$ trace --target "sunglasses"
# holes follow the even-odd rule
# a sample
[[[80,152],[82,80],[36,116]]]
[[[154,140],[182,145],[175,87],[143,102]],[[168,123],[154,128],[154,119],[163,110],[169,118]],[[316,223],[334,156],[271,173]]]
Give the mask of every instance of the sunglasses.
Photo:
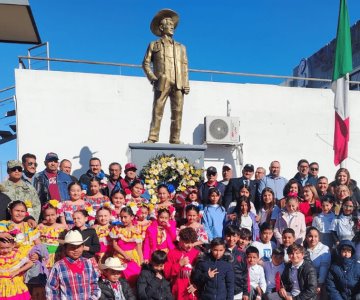
[[[206,174],[208,175],[206,176],[216,176],[217,173],[210,172]]]
[[[344,208],[354,208],[354,206],[350,205],[343,205]]]
[[[192,191],[188,194],[197,194],[197,191]]]
[[[22,167],[14,167],[9,169],[11,170],[9,171],[13,172],[18,171],[18,172],[22,172]]]
[[[32,162],[27,163],[28,166],[30,166],[34,165],[36,168],[38,165],[38,163],[34,162],[36,163]]]
[[[320,169],[316,168],[311,168],[311,171],[318,171]]]

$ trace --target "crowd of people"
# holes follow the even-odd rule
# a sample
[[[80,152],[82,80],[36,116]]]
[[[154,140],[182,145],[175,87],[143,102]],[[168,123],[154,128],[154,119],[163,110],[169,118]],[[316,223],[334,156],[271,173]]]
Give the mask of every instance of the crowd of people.
[[[45,158],[45,169],[39,172],[36,155],[28,153],[22,156],[22,161],[12,160],[7,163],[8,178],[0,186],[0,299],[77,299],[141,299],[182,299],[186,300],[205,299],[241,299],[245,300],[276,299],[297,300],[328,299],[360,299],[360,225],[358,214],[360,191],[346,168],[339,168],[331,182],[324,176],[319,176],[319,164],[302,159],[298,162],[296,175],[288,180],[280,175],[281,168],[279,160],[271,162],[268,175],[265,168],[246,164],[243,168],[241,177],[233,178],[231,164],[225,163],[222,168],[222,181],[218,180],[218,170],[212,166],[206,169],[205,181],[179,192],[166,181],[157,187],[157,204],[149,201],[150,196],[135,164],[130,162],[125,165],[123,178],[121,163],[115,162],[108,166],[109,175],[103,171],[100,158],[90,158],[88,171],[78,179],[71,175],[71,163],[68,159],[59,160],[57,153],[49,152]]]

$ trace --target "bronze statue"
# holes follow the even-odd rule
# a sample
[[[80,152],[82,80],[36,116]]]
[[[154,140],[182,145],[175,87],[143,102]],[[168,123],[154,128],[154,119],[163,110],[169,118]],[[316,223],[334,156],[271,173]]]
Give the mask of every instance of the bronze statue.
[[[170,137],[169,142],[173,144],[180,144],[180,135],[184,97],[184,94],[188,94],[190,90],[188,76],[188,61],[185,46],[173,40],[174,29],[176,28],[179,21],[179,17],[177,13],[169,9],[163,9],[156,14],[151,23],[150,28],[153,33],[161,38],[151,42],[146,52],[142,65],[145,73],[154,88],[154,95],[152,117],[148,139],[145,143],[156,143],[159,139],[160,127],[166,101],[169,95],[171,103],[171,120]]]

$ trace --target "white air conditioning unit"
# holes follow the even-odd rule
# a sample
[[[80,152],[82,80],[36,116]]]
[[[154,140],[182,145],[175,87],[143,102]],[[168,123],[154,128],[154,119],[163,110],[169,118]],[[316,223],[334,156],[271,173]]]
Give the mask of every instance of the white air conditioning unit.
[[[205,128],[205,143],[210,144],[231,144],[229,145],[239,144],[240,140],[239,130],[240,122],[238,117],[216,116],[206,116],[204,120]]]

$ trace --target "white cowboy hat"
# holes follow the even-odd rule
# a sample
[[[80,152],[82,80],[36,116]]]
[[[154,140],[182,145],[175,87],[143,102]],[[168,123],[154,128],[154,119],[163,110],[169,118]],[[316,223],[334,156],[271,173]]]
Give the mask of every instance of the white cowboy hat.
[[[127,265],[122,263],[119,258],[115,257],[110,257],[105,260],[104,264],[101,265],[101,269],[110,269],[120,271],[122,271],[126,269]]]
[[[64,244],[80,245],[85,243],[85,241],[90,237],[88,237],[84,240],[81,234],[78,230],[71,230],[65,235]]]
[[[173,22],[174,26],[174,30],[177,26],[179,21],[179,17],[177,13],[175,11],[168,9],[162,9],[156,14],[152,20],[151,25],[150,23],[150,28],[154,35],[161,36],[161,32],[159,28],[160,22],[165,18],[171,18]]]

